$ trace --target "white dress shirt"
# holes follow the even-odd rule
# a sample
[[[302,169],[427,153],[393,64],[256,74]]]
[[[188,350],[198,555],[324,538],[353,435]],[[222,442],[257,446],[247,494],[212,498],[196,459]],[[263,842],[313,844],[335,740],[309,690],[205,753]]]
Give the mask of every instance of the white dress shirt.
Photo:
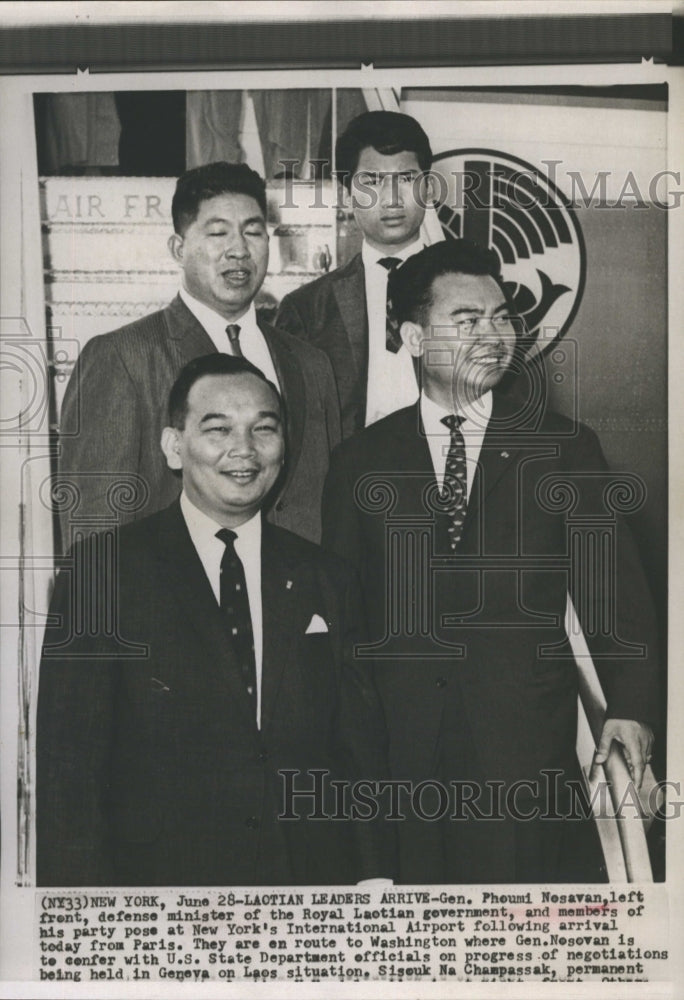
[[[233,530],[237,536],[234,544],[235,550],[242,563],[245,575],[253,633],[257,691],[257,724],[260,728],[263,643],[263,628],[261,582],[261,514],[257,513],[252,518]],[[196,549],[218,604],[220,604],[220,568],[225,548],[224,543],[215,534],[222,526],[214,521],[194,505],[183,490],[180,499],[181,509],[192,541]]]
[[[469,499],[478,463],[483,440],[492,411],[492,392],[488,391],[474,401],[459,408],[459,415],[466,417],[460,427],[464,438],[466,455],[467,499]],[[450,444],[450,431],[440,420],[454,411],[444,409],[421,391],[420,402],[421,417],[428,444],[438,486],[441,490],[443,485],[446,462]]]
[[[237,322],[240,328],[239,341],[243,356],[263,372],[263,373],[279,390],[280,386],[270,351],[263,334],[258,326],[255,307],[252,301],[245,313]],[[180,297],[207,333],[220,353],[233,354],[232,348],[226,330],[228,323],[226,319],[190,294],[185,288],[181,286]]]
[[[388,270],[377,261],[389,256],[397,257],[403,262],[415,253],[423,249],[423,240],[418,240],[402,250],[392,254],[374,249],[365,240],[362,246],[368,326],[368,371],[365,425],[368,425],[397,410],[415,402],[418,397],[418,388],[411,355],[403,344],[396,354],[386,350],[386,307]]]

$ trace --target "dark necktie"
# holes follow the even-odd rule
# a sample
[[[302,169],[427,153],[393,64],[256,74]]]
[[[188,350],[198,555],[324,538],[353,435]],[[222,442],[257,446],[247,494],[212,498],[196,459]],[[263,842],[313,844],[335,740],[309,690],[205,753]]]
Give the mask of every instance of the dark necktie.
[[[448,530],[450,547],[452,551],[456,550],[461,537],[467,506],[467,475],[465,442],[460,426],[466,418],[458,415],[451,414],[440,420],[450,431],[451,439],[446,461],[442,496],[442,500],[448,505],[447,510],[450,521]]]
[[[243,353],[239,342],[240,328],[239,324],[227,324],[226,331],[230,342],[233,355],[239,357],[243,357]]]
[[[220,604],[231,640],[237,655],[241,676],[256,712],[256,670],[252,624],[246,582],[243,565],[234,548],[236,533],[225,528],[217,532],[215,536],[225,543],[225,551],[222,558],[220,570]]]
[[[389,293],[389,277],[402,262],[400,258],[394,257],[386,257],[378,260],[378,264],[385,268],[388,272],[388,288],[386,302],[386,349],[392,353],[397,353],[402,345],[402,343],[399,331],[400,327],[393,310],[392,303]]]

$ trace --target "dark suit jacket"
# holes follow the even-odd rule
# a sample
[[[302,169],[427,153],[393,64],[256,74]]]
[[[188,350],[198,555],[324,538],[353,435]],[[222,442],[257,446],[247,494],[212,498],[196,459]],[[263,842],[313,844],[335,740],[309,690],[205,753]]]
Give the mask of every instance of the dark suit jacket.
[[[431,778],[503,781],[508,786],[520,779],[538,781],[543,768],[574,772],[578,681],[563,625],[567,591],[570,587],[608,700],[609,715],[654,723],[657,712],[655,632],[649,597],[633,541],[624,525],[606,505],[607,468],[594,432],[559,415],[520,409],[520,400],[495,392],[493,413],[486,433],[457,554],[449,555],[445,514],[434,512],[434,472],[417,405],[394,413],[341,444],[334,452],[324,494],[323,520],[324,544],[352,561],[359,571],[390,742],[390,765],[393,777],[418,781]],[[444,881],[438,850],[430,847],[436,823],[400,823],[401,881]],[[602,529],[615,530],[615,541],[607,576],[600,576],[590,563],[606,540]],[[569,526],[573,524],[584,547],[580,561],[587,585],[570,569]],[[515,880],[515,862],[500,868],[489,858],[490,880]],[[568,518],[564,504],[577,490],[577,501]],[[613,616],[612,634],[602,634],[607,612]],[[479,825],[488,837],[497,822]]]
[[[360,252],[347,264],[291,292],[282,300],[276,319],[278,326],[324,351],[329,357],[336,379],[342,416],[342,436],[347,437],[355,431],[363,428],[365,422],[368,357],[368,323],[366,309],[364,269]]]
[[[299,537],[265,522],[262,543],[263,653],[261,730],[257,726],[219,610],[177,502],[161,512],[78,545],[58,576],[41,664],[37,725],[37,882],[42,885],[157,885],[306,884],[348,882],[381,874],[392,876],[392,860],[380,842],[376,825],[305,819],[313,810],[313,799],[295,800],[294,809],[303,819],[279,822],[283,784],[278,769],[326,769],[333,776],[352,780],[385,775],[385,738],[377,694],[366,667],[354,661],[351,648],[362,636],[357,589],[346,565]],[[326,620],[329,632],[305,634],[314,613]],[[296,790],[311,790],[314,779],[305,773],[293,780]],[[93,571],[99,559],[101,587],[93,587]],[[99,611],[94,591],[103,596]]]
[[[180,492],[180,479],[169,470],[159,444],[162,429],[168,420],[166,410],[169,392],[182,367],[193,358],[216,351],[213,342],[178,295],[168,307],[111,333],[95,337],[84,345],[65,393],[60,422],[60,480],[73,480],[75,492],[67,487],[58,494],[64,550],[71,544],[70,521],[89,519],[112,520],[112,503],[116,506],[120,524],[166,507]],[[260,321],[260,326],[271,352],[287,408],[287,476],[269,516],[276,523],[317,542],[320,537],[320,499],[330,451],[340,438],[339,408],[333,375],[325,355],[289,335]]]

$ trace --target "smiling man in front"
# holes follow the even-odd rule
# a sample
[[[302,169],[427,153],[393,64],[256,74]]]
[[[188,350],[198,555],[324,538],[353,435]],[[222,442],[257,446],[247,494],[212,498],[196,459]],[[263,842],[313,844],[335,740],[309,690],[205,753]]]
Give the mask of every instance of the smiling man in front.
[[[296,821],[281,821],[283,786],[280,770],[308,771],[318,768],[350,781],[384,776],[384,729],[378,699],[366,666],[354,660],[354,644],[363,639],[357,589],[348,568],[313,544],[264,520],[261,513],[281,474],[285,456],[282,405],[275,387],[246,359],[215,353],[187,364],[172,389],[161,445],[170,469],[182,478],[182,495],[171,506],[114,532],[111,547],[94,536],[76,548],[58,576],[41,664],[37,727],[37,878],[40,885],[250,885],[343,883],[392,874],[392,862],[375,824],[309,821],[310,801]],[[98,599],[83,605],[102,583],[118,598],[112,618],[98,617]]]
[[[580,560],[570,560],[568,519],[561,498],[576,491],[582,521],[605,523],[604,491],[614,488],[596,436],[589,428],[549,410],[536,370],[506,389],[506,373],[521,370],[516,359],[516,332],[494,254],[463,240],[432,245],[406,261],[390,285],[404,343],[419,368],[421,399],[343,442],[334,453],[324,493],[323,542],[355,563],[360,573],[379,690],[389,732],[391,777],[418,787],[431,784],[420,811],[410,810],[399,827],[400,881],[411,883],[605,881],[595,830],[572,801],[570,780],[580,782],[575,755],[578,679],[563,623],[570,590],[604,687],[609,709],[596,759],[603,762],[614,738],[623,744],[635,784],[639,786],[653,740],[652,725],[657,716],[657,657],[653,611],[635,547],[626,525],[617,521],[613,573],[599,574],[591,560],[591,544]]]

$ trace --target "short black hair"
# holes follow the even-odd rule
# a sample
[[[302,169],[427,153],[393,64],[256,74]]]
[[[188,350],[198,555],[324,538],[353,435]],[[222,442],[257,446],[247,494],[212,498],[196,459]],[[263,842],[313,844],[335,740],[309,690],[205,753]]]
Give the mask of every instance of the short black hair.
[[[393,155],[404,151],[415,152],[421,171],[428,172],[432,165],[432,152],[429,140],[421,125],[412,117],[402,113],[387,111],[371,111],[365,112],[353,119],[336,141],[336,172],[339,179],[349,191],[352,178],[356,172],[360,155],[363,149],[371,147],[383,155]]]
[[[168,402],[168,416],[169,426],[183,431],[187,414],[189,392],[195,383],[205,376],[252,374],[267,384],[273,391],[279,403],[281,414],[283,409],[281,397],[277,388],[264,374],[261,370],[245,358],[216,352],[198,357],[186,364],[179,374],[171,389]]]
[[[186,171],[178,180],[172,202],[172,218],[175,232],[182,236],[187,228],[197,217],[202,202],[223,194],[243,194],[251,197],[257,202],[265,220],[267,215],[266,187],[264,179],[247,165],[218,161]]]
[[[498,257],[494,250],[484,248],[467,239],[446,239],[429,246],[408,258],[404,264],[391,273],[388,282],[388,295],[391,300],[394,314],[398,322],[413,321],[424,326],[432,301],[432,290],[435,279],[444,274],[459,274],[486,275],[494,278],[509,303],[509,298],[503,284]]]

